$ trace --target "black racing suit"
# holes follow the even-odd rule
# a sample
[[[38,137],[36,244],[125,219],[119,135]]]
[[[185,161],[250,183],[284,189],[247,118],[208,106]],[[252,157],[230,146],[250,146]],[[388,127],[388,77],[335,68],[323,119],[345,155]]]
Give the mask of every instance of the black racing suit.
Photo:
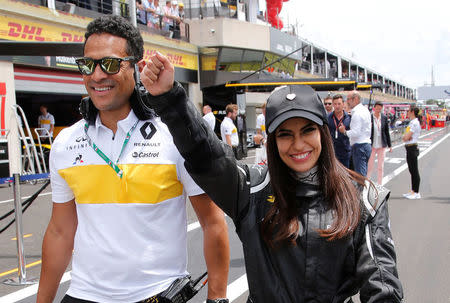
[[[260,225],[267,211],[272,206],[270,178],[266,167],[237,164],[231,148],[219,140],[209,129],[192,103],[188,100],[182,87],[176,82],[170,92],[157,97],[148,97],[147,102],[168,126],[177,147],[184,158],[186,168],[196,182],[226,214],[232,218],[235,224],[237,233],[243,245],[249,289],[250,301],[257,303],[268,302],[351,302],[351,296],[359,291],[361,302],[402,302],[402,287],[397,275],[395,251],[390,230],[387,202],[390,192],[381,186],[376,190],[361,186],[361,221],[354,233],[342,239],[329,241],[319,236],[316,230],[325,228],[333,222],[332,213],[323,197],[320,187],[306,184],[298,184],[297,189],[298,216],[302,226],[296,246],[284,246],[278,249],[270,249],[263,240],[260,234]]]

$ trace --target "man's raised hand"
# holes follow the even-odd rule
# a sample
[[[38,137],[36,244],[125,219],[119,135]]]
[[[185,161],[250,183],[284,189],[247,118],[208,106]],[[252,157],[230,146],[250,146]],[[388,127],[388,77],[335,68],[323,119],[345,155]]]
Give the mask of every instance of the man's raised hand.
[[[174,79],[174,67],[167,58],[158,52],[156,54],[151,56],[147,62],[143,61],[140,62],[141,77],[141,81],[144,86],[151,95],[156,96],[163,94],[169,91],[173,87]]]

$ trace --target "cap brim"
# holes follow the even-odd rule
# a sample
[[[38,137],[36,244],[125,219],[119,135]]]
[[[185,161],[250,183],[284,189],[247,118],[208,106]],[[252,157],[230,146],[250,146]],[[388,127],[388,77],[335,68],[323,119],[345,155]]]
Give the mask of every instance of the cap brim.
[[[285,112],[276,117],[268,127],[268,132],[271,133],[276,130],[276,128],[280,125],[286,120],[292,118],[298,117],[307,119],[321,126],[323,125],[323,121],[316,115],[310,112],[302,110],[291,110],[286,112]]]

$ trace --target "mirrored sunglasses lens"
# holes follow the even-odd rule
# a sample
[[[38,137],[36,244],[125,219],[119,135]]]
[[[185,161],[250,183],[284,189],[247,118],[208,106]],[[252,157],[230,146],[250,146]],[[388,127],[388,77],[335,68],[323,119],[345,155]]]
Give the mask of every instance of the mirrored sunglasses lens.
[[[77,62],[80,72],[86,75],[88,75],[92,74],[94,68],[94,64],[93,60],[87,59],[81,59],[77,61]]]
[[[110,74],[114,74],[118,72],[120,68],[120,60],[116,58],[104,58],[106,59],[102,59],[101,64],[102,68],[105,72]]]

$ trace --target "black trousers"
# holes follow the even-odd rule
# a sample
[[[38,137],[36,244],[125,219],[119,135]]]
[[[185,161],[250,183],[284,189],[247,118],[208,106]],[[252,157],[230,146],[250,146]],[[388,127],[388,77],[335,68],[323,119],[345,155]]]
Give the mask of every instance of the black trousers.
[[[417,193],[419,192],[420,181],[420,177],[418,167],[418,162],[419,150],[417,144],[412,144],[414,145],[405,146],[406,148],[406,159],[411,177],[412,190]]]

